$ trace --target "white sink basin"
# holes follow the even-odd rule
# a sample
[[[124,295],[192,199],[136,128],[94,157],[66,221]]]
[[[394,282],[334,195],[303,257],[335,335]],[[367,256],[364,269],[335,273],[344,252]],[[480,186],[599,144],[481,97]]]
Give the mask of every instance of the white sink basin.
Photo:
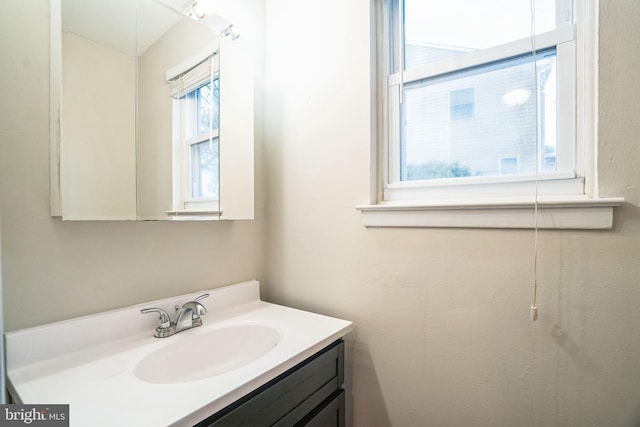
[[[195,334],[185,337],[178,335],[165,339],[174,341],[154,351],[140,360],[135,366],[134,375],[139,379],[146,382],[164,384],[180,383],[201,380],[237,369],[258,359],[270,352],[278,343],[280,335],[276,329],[265,325],[251,324],[245,325],[231,326]]]

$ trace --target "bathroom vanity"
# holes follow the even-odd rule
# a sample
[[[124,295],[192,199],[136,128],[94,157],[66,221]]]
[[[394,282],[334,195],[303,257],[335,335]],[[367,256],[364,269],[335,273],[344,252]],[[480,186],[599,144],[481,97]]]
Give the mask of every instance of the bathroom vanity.
[[[258,281],[252,281],[209,290],[210,298],[202,302],[207,312],[202,318],[202,325],[165,338],[153,337],[159,316],[141,314],[142,308],[157,307],[175,317],[175,309],[195,300],[202,292],[142,304],[118,310],[18,331],[6,333],[8,388],[15,403],[42,404],[70,404],[70,426],[132,425],[139,426],[231,426],[235,425],[274,426],[308,425],[313,426],[344,426],[344,343],[342,339],[353,327],[351,322],[261,301]]]

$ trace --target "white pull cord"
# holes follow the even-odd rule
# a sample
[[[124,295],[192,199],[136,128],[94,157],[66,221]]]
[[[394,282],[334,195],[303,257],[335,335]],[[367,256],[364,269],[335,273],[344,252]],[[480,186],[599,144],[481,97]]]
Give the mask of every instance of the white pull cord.
[[[530,309],[530,314],[532,321],[537,321],[538,317],[537,296],[538,280],[537,276],[538,270],[538,180],[540,156],[538,117],[538,77],[536,51],[535,38],[535,0],[530,0],[531,19],[530,32],[530,37],[534,68],[535,90],[535,100],[536,104],[535,109],[536,124],[535,129],[535,151],[536,155],[535,176],[534,216],[534,249],[533,300]]]

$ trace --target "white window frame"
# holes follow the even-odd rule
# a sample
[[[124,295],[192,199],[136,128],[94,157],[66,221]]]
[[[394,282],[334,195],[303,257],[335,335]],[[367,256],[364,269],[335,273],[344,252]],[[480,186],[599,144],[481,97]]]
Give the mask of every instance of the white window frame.
[[[399,181],[399,108],[402,85],[428,77],[530,52],[531,40],[525,39],[413,69],[390,73],[386,65],[391,64],[389,35],[391,26],[388,13],[397,16],[398,11],[390,8],[392,0],[382,0],[378,3],[377,18],[378,37],[377,86],[378,136],[373,158],[374,172],[371,204],[356,207],[362,212],[365,226],[376,227],[450,227],[611,229],[613,219],[613,207],[623,204],[621,198],[599,199],[597,192],[596,152],[597,148],[597,24],[598,2],[574,2],[575,25],[534,36],[536,52],[556,45],[558,69],[558,123],[576,124],[558,128],[558,151],[563,150],[557,174],[522,177],[473,177],[423,181]]]

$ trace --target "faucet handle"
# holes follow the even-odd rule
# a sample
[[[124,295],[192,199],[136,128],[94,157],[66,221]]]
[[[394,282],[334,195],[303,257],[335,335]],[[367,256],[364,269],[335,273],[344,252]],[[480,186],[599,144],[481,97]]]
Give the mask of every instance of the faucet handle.
[[[199,302],[201,300],[209,297],[210,296],[209,292],[199,296],[193,301],[195,304],[195,313],[198,317],[199,316],[206,314],[207,312],[206,308]]]
[[[159,327],[161,327],[165,328],[171,326],[171,323],[169,314],[164,310],[160,308],[148,308],[140,310],[142,314],[146,314],[156,312],[160,314],[159,319]]]
[[[161,338],[169,336],[175,334],[175,325],[171,321],[169,314],[164,310],[160,308],[147,308],[140,310],[142,314],[154,313],[159,313],[159,324],[156,328],[155,336]]]
[[[183,304],[182,308],[185,309],[190,309],[192,312],[192,318],[195,319],[207,313],[206,309],[201,303],[196,300],[197,301],[191,301],[184,304]]]
[[[199,302],[202,299],[208,298],[211,295],[208,293],[204,293],[206,294],[201,295],[194,300],[195,302]]]

